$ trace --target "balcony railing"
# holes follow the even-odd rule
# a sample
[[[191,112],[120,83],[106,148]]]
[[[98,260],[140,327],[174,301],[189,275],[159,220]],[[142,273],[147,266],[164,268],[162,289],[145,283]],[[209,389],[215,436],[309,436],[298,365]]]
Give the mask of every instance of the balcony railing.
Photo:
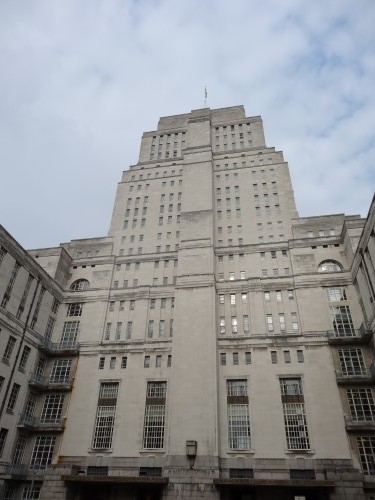
[[[58,343],[54,343],[46,339],[43,339],[39,346],[40,349],[48,354],[57,355],[64,355],[68,353],[71,354],[78,354],[79,350],[79,343],[75,342],[66,342],[66,341]]]
[[[51,431],[59,432],[64,430],[65,424],[65,418],[60,418],[53,421],[49,421],[45,419],[41,419],[40,417],[33,417],[25,414],[21,414],[18,422],[18,426],[26,429],[38,431],[46,430]]]
[[[44,472],[46,468],[45,464],[42,466],[38,465],[38,466],[27,464],[9,464],[6,465],[2,474],[7,475],[14,476],[43,475]]]
[[[328,339],[329,343],[333,345],[346,344],[355,344],[368,343],[371,337],[371,331],[370,331],[362,327],[358,330],[354,330],[353,332],[343,332],[331,331],[327,332],[328,334]]]
[[[373,383],[374,379],[369,369],[365,369],[357,372],[349,373],[345,373],[341,370],[336,370],[336,379],[337,383]]]
[[[354,420],[352,416],[350,415],[344,415],[346,429],[349,431],[370,431],[375,430],[375,414],[373,418],[372,420],[371,417],[372,416],[364,417],[368,419],[366,420]]]
[[[72,385],[73,379],[72,377],[68,375],[50,377],[45,377],[35,372],[30,374],[29,383],[34,386],[37,386],[44,390],[49,389],[55,390],[59,388],[70,389]]]

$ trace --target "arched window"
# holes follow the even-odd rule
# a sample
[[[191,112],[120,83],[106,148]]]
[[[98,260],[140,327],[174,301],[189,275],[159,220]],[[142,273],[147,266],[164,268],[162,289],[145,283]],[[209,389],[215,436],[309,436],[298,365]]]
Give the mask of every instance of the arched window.
[[[331,260],[328,260],[321,262],[318,267],[318,272],[323,272],[321,273],[330,272],[340,272],[342,271],[342,267],[337,261]]]
[[[90,284],[88,280],[84,279],[79,279],[75,281],[74,281],[71,286],[70,289],[72,291],[80,291],[87,290],[90,286]]]

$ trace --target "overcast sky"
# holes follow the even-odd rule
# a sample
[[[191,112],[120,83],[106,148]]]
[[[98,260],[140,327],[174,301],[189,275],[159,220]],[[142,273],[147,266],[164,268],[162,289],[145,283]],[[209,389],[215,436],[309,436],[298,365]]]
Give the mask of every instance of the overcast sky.
[[[26,248],[55,246],[72,239],[107,235],[117,184],[124,169],[137,162],[142,131],[155,130],[159,116],[185,113],[204,106],[204,85],[208,90],[207,106],[213,108],[244,104],[248,116],[263,115],[267,144],[283,151],[290,168],[298,209],[301,216],[335,213],[367,214],[375,183],[375,28],[375,0],[159,0],[1,0],[0,5],[0,223]]]

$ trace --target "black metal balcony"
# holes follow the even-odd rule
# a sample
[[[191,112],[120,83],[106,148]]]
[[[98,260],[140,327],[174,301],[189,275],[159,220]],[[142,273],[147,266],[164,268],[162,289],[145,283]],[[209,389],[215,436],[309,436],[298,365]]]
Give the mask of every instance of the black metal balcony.
[[[29,380],[29,384],[36,389],[45,391],[52,390],[52,391],[65,390],[63,391],[71,390],[73,382],[73,377],[69,376],[63,376],[45,377],[37,373],[31,373]]]
[[[79,352],[79,343],[75,342],[66,342],[54,343],[44,338],[39,345],[39,349],[46,354],[52,356],[68,356],[77,355]]]
[[[25,414],[21,414],[17,426],[20,428],[33,432],[45,431],[52,432],[62,432],[65,427],[65,418],[60,418],[53,421],[38,417],[33,417]]]

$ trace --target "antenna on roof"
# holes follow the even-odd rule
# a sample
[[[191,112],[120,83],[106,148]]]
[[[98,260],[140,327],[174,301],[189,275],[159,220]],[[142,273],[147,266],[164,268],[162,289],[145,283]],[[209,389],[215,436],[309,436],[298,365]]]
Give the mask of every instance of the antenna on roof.
[[[204,91],[204,107],[208,106],[207,105],[207,88],[205,84]]]

